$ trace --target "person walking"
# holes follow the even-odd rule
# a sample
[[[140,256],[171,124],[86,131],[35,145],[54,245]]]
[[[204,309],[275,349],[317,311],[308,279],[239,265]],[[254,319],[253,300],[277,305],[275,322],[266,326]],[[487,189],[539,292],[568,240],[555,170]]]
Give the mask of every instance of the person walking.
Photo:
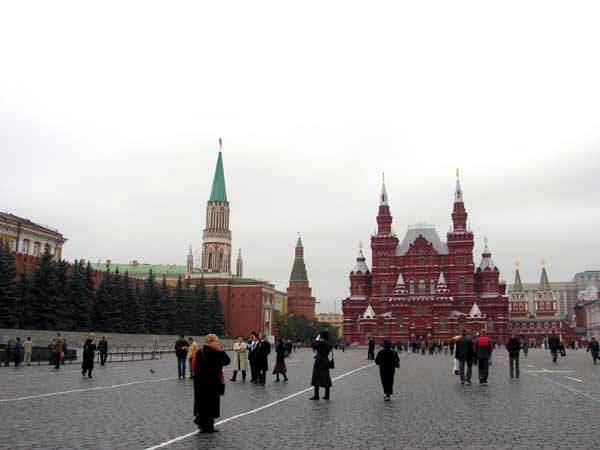
[[[488,384],[489,367],[490,357],[493,350],[493,346],[491,340],[487,336],[485,330],[481,330],[479,336],[475,342],[475,351],[478,361],[478,372],[479,380],[480,384]]]
[[[21,362],[23,354],[23,345],[21,341],[20,342],[20,337],[16,337],[16,341],[13,352],[13,355],[15,367],[19,366]]]
[[[509,339],[506,344],[506,349],[509,355],[509,368],[510,378],[516,377],[518,380],[519,376],[519,360],[521,345],[521,343],[514,333],[513,333]]]
[[[235,382],[237,378],[237,372],[241,370],[242,376],[242,381],[245,382],[246,380],[246,375],[248,360],[247,354],[248,344],[245,343],[243,337],[238,337],[238,341],[233,344],[233,373],[232,377],[229,381]]]
[[[82,373],[85,378],[86,374],[90,378],[92,378],[92,371],[94,367],[95,354],[97,346],[96,347],[95,336],[91,333],[84,343],[83,352]]]
[[[23,345],[24,347],[24,363],[28,366],[32,365],[31,364],[31,358],[32,354],[33,344],[31,340],[31,337],[27,337],[27,338]]]
[[[199,347],[198,343],[191,337],[189,337],[188,341],[188,345],[186,357],[187,357],[189,365],[190,379],[193,378],[194,374],[193,373],[193,369],[192,360],[195,353],[198,349]],[[185,374],[184,372],[184,376],[185,378]]]
[[[54,364],[56,369],[60,369],[61,356],[61,352],[63,352],[64,340],[59,331],[56,336],[53,340],[51,345],[52,349],[52,355]]]
[[[390,341],[384,340],[383,345],[383,349],[379,351],[375,359],[375,364],[379,366],[380,376],[381,381],[384,393],[384,401],[390,401],[393,394],[393,387],[395,371],[400,365],[400,359],[398,353],[392,349],[392,345]]]
[[[178,375],[178,379],[185,379],[186,367],[186,363],[188,342],[185,340],[184,335],[180,335],[178,340],[175,343],[175,352],[177,359]]]
[[[375,349],[375,341],[371,338],[369,338],[368,345],[368,355],[367,360],[374,360],[375,358],[375,353],[374,355]]]
[[[553,329],[550,337],[548,338],[547,345],[550,349],[553,363],[557,363],[557,358],[561,343],[559,338],[555,333]]]
[[[458,360],[460,381],[463,386],[465,382],[469,385],[471,384],[472,368],[474,356],[472,339],[467,335],[466,329],[462,329],[462,336],[456,341],[455,350],[455,359]],[[466,375],[465,374],[465,365],[467,366]]]
[[[205,343],[203,347],[197,350],[193,357],[192,361],[194,377],[193,381],[194,389],[194,400],[193,413],[195,418],[194,421],[202,433],[208,433],[219,432],[214,427],[215,418],[220,417],[220,396],[225,394],[225,386],[223,380],[223,366],[227,366],[231,362],[229,357],[219,343],[218,337],[214,334],[209,334],[204,338]]]
[[[526,358],[527,358],[529,346],[527,342],[524,338],[521,338],[521,347],[523,352],[523,356]]]
[[[314,388],[314,395],[309,400],[319,400],[319,388],[323,387],[325,390],[324,400],[330,400],[330,390],[332,383],[329,371],[330,367],[329,353],[331,352],[331,346],[328,341],[329,336],[328,331],[324,330],[320,334],[311,345],[315,352],[311,384]]]
[[[265,386],[266,380],[266,374],[268,371],[268,356],[271,352],[271,345],[266,339],[264,333],[259,334],[259,341],[256,348],[256,366],[258,373],[258,383]]]
[[[600,344],[598,342],[595,337],[592,337],[587,347],[587,352],[590,352],[593,359],[594,366],[597,362],[598,357],[600,348]]]
[[[276,362],[273,374],[277,376],[275,382],[280,382],[280,377],[279,379],[280,373],[284,378],[283,382],[288,382],[287,373],[287,368],[285,363],[286,351],[286,347],[282,340],[278,339],[275,352],[276,352]]]
[[[102,338],[98,343],[98,351],[100,355],[100,362],[101,366],[104,366],[107,358],[108,350],[108,343],[105,336],[102,336]]]
[[[256,365],[256,347],[258,344],[258,338],[256,332],[252,332],[250,338],[248,345],[248,357],[250,366],[251,374],[251,383],[257,383],[258,381]]]

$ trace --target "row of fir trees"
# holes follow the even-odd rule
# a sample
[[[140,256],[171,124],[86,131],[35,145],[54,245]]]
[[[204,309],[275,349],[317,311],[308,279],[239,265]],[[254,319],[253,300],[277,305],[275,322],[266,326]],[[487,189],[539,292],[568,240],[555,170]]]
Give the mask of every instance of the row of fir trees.
[[[113,272],[106,270],[98,286],[94,287],[94,272],[89,262],[85,266],[81,260],[70,264],[63,260],[55,261],[47,246],[32,274],[16,274],[14,255],[0,244],[0,327],[9,328],[139,333],[201,335],[212,333],[222,336],[224,332],[224,320],[216,285],[209,296],[202,280],[193,287],[189,277],[184,279],[180,275],[174,288],[168,286],[165,277],[157,280],[151,270],[143,282],[117,270]]]

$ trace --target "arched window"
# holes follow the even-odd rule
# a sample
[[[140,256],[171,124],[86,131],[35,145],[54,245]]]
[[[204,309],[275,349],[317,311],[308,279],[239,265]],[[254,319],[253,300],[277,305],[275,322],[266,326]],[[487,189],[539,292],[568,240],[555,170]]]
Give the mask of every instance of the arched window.
[[[382,280],[380,283],[380,291],[381,295],[387,295],[387,291],[388,285],[386,280]]]
[[[425,293],[426,291],[426,284],[424,279],[420,279],[419,282],[419,293]]]
[[[414,280],[411,279],[409,282],[409,292],[410,294],[414,294],[415,292],[415,285]]]
[[[461,293],[465,293],[466,291],[466,282],[464,278],[459,278],[458,281],[458,292]]]
[[[435,293],[436,288],[435,281],[434,279],[430,279],[429,285],[430,293]]]
[[[207,269],[210,270],[212,269],[212,266],[213,254],[211,249],[209,249],[208,252],[208,265]]]

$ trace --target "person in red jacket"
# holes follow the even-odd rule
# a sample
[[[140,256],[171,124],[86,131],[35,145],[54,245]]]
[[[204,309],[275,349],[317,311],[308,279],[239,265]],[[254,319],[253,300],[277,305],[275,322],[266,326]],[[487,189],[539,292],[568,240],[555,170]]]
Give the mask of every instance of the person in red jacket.
[[[481,329],[480,335],[475,342],[474,347],[475,352],[478,360],[478,372],[479,380],[480,384],[487,384],[488,380],[489,366],[489,361],[491,354],[493,350],[493,345],[490,339],[486,335],[486,331]]]

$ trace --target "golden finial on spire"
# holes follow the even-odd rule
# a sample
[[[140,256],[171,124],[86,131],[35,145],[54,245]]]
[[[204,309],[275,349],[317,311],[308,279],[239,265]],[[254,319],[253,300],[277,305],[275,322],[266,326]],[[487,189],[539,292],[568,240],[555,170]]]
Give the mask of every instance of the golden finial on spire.
[[[518,269],[520,264],[518,259],[517,259],[514,264],[516,269]]]
[[[222,146],[222,138],[219,138],[219,149],[221,152]]]
[[[456,168],[456,178],[459,179],[459,168]]]
[[[544,267],[545,267],[546,263],[545,259],[542,259],[541,262],[541,266]]]
[[[488,238],[486,237],[484,237],[484,243],[487,247],[488,243]]]
[[[363,251],[362,250],[363,246],[362,241],[359,241],[359,250]]]
[[[385,172],[382,172],[382,180],[384,184],[385,182]]]

